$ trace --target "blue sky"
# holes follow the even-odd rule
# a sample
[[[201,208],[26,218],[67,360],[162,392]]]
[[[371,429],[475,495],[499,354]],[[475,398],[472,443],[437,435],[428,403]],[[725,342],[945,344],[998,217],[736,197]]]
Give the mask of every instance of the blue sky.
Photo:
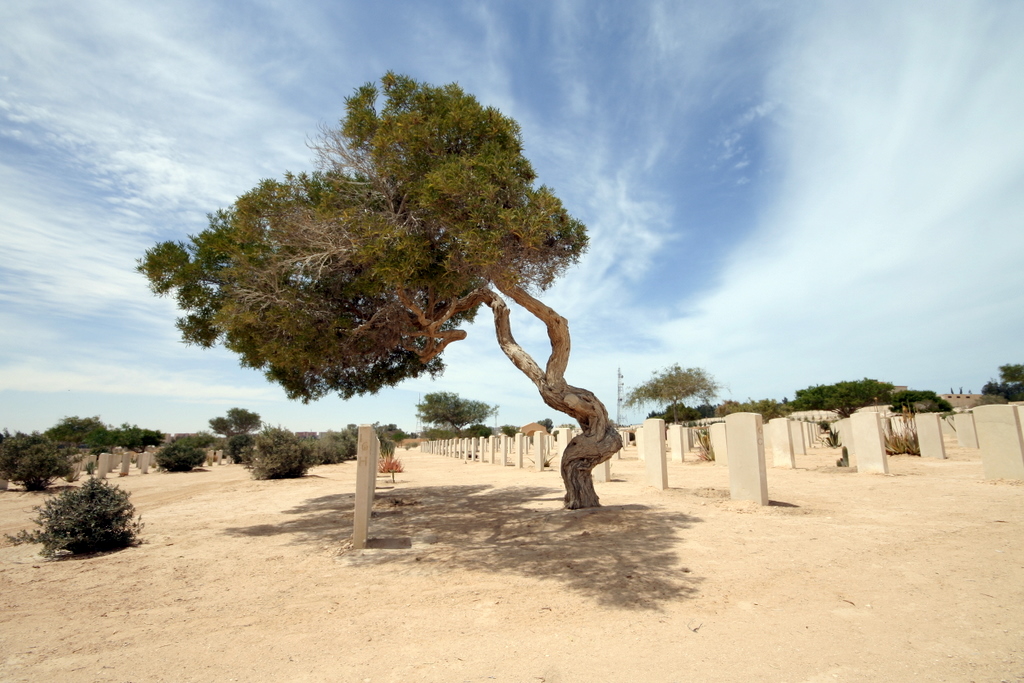
[[[133,265],[151,244],[202,231],[206,213],[228,205],[260,179],[313,167],[306,143],[321,123],[335,123],[352,89],[391,70],[436,84],[454,82],[521,122],[527,154],[541,178],[590,229],[592,250],[543,299],[569,319],[574,340],[568,380],[597,392],[615,416],[617,367],[629,387],[669,364],[704,367],[726,386],[720,398],[792,397],[797,388],[867,376],[932,391],[979,390],[1001,364],[1024,362],[1024,67],[1024,4],[1017,2],[531,2],[380,2],[129,3],[88,1],[0,4],[0,429],[43,430],[65,415],[90,415],[174,432],[195,431],[233,405],[255,410],[269,422],[302,431],[379,421],[415,429],[415,403],[424,392],[447,391],[500,406],[499,422],[519,424],[546,416],[564,422],[499,351],[486,315],[468,329],[469,338],[446,350],[447,371],[441,379],[410,381],[372,397],[296,404],[225,350],[188,348],[177,339],[173,302],[153,297]],[[515,334],[537,357],[546,358],[543,328],[524,313],[513,314]]]

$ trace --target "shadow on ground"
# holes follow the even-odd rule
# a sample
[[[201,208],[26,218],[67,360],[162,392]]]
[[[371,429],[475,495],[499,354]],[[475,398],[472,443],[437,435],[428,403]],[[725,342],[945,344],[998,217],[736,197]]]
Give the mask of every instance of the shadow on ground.
[[[467,570],[523,576],[559,582],[567,589],[605,605],[631,609],[656,609],[663,603],[691,596],[701,579],[689,573],[676,550],[682,533],[700,518],[640,505],[613,506],[574,511],[558,509],[562,495],[557,489],[541,487],[494,488],[483,484],[413,488],[400,487],[378,494],[369,533],[379,549],[352,552],[341,559],[352,564],[378,566],[394,571],[405,570],[451,574]],[[292,535],[295,543],[323,543],[347,539],[351,533],[353,494],[341,494],[314,498],[283,513],[296,517],[276,525],[261,525],[228,529],[225,533],[249,536]]]

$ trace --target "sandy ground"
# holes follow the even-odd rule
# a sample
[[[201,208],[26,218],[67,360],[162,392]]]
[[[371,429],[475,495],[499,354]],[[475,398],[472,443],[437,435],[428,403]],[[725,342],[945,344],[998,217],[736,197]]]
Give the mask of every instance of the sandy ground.
[[[144,544],[124,551],[82,559],[42,562],[33,546],[0,546],[0,681],[512,681],[767,681],[821,683],[856,681],[1024,681],[1024,485],[983,481],[979,452],[948,445],[948,461],[893,456],[888,477],[835,469],[836,451],[815,449],[792,470],[769,469],[770,507],[730,501],[726,468],[695,462],[670,465],[670,491],[644,487],[642,463],[631,457],[613,462],[613,481],[597,485],[604,508],[562,512],[559,475],[457,461],[413,451],[401,453],[407,469],[394,486],[381,482],[371,533],[387,549],[342,550],[351,532],[355,463],[319,467],[300,480],[254,481],[237,465],[184,474],[161,473],[112,479],[128,490],[145,523]],[[0,491],[0,534],[31,527],[32,509],[45,495]]]

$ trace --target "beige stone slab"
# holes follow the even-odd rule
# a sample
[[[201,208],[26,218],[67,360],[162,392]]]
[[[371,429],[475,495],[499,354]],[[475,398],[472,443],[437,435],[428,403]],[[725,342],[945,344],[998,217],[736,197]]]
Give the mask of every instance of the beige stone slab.
[[[726,426],[724,422],[718,422],[710,425],[709,432],[712,448],[714,452],[716,465],[721,466],[728,466],[729,460],[729,455]]]
[[[946,454],[943,436],[943,431],[940,421],[940,416],[935,413],[918,413],[914,418],[922,457],[946,459]]]
[[[984,475],[987,479],[1024,479],[1024,434],[1019,406],[1010,405],[989,405],[973,408],[975,424],[982,460]]]
[[[968,412],[964,413],[959,413],[954,416],[954,425],[956,430],[958,445],[967,448],[978,448],[979,446],[975,424],[975,420],[973,412]]]
[[[789,419],[782,417],[769,420],[767,430],[770,434],[773,467],[795,468],[795,458]]]
[[[884,446],[884,440],[879,413],[874,411],[867,411],[854,414],[851,418],[852,443],[855,444],[856,464],[858,473],[880,473],[885,474],[889,473],[888,458]]]
[[[647,484],[661,490],[668,489],[667,463],[665,441],[661,437],[664,426],[664,421],[656,418],[651,418],[644,421],[644,456]]]
[[[735,500],[751,500],[763,505],[769,504],[764,445],[762,415],[742,412],[729,415],[725,420],[729,453],[729,477],[731,498]]]

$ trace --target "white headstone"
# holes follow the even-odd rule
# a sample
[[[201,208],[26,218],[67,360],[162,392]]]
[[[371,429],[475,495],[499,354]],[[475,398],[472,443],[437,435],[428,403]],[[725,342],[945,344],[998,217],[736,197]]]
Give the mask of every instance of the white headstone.
[[[596,466],[592,471],[593,481],[597,483],[604,483],[611,480],[610,469],[610,460],[608,460]]]
[[[795,458],[788,418],[780,417],[768,421],[768,431],[770,436],[773,467],[795,468]]]
[[[730,494],[733,500],[750,500],[765,506],[769,504],[764,446],[762,416],[757,413],[738,412],[728,415],[725,419],[728,446]]]
[[[940,418],[937,413],[917,413],[914,418],[922,457],[945,459],[946,455]]]
[[[637,451],[637,456],[639,460],[643,461],[645,457],[644,434],[644,430],[642,426],[638,426],[635,430],[634,435],[635,443]]]
[[[856,462],[858,473],[888,473],[888,457],[885,450],[884,440],[879,413],[875,411],[856,412],[851,418],[852,442],[855,446]]]
[[[547,435],[541,432],[535,432],[533,439],[535,467],[536,472],[543,471],[545,466],[545,461],[548,453],[547,446],[548,446]]]
[[[954,425],[956,430],[958,446],[968,448],[977,448],[979,447],[975,424],[975,420],[973,412],[957,413],[954,418]]]
[[[806,446],[805,432],[804,425],[807,423],[791,420],[787,420],[790,433],[794,454],[803,455],[807,453]]]
[[[682,425],[674,424],[668,426],[667,430],[668,434],[668,443],[671,454],[672,461],[680,463],[684,461],[684,443],[686,431]]]
[[[978,440],[981,452],[984,475],[986,479],[1024,479],[1024,432],[1019,407],[1012,405],[985,405],[973,409]]]
[[[717,422],[710,425],[709,430],[711,445],[714,452],[716,466],[728,466],[729,460],[729,455],[726,426],[724,422]]]
[[[665,421],[655,418],[651,418],[644,421],[644,454],[643,458],[646,464],[646,472],[647,484],[661,490],[668,489],[667,467],[665,443],[661,436]]]

